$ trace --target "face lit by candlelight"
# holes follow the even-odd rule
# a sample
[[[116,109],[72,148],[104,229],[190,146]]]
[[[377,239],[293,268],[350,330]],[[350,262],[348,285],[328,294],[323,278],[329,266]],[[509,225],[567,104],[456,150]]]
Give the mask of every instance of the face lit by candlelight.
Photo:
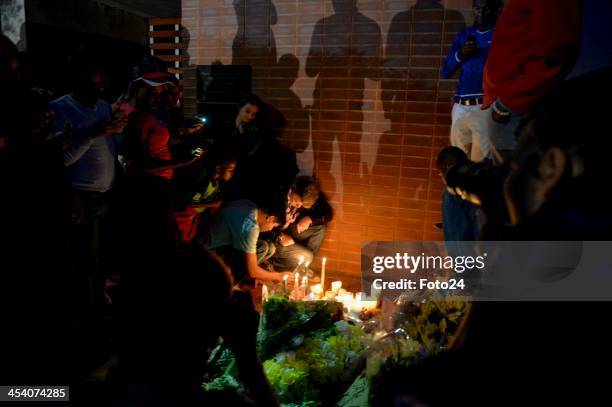
[[[237,163],[233,162],[223,166],[216,166],[216,174],[215,174],[217,178],[224,181],[229,181],[233,176],[236,168],[236,164]]]
[[[258,112],[258,107],[250,103],[246,103],[240,110],[238,115],[239,117],[240,122],[241,122],[245,124],[250,122],[255,119],[256,116]]]
[[[301,208],[303,205],[303,201],[301,196],[295,193],[290,193],[289,196],[289,206],[292,207],[297,208]]]

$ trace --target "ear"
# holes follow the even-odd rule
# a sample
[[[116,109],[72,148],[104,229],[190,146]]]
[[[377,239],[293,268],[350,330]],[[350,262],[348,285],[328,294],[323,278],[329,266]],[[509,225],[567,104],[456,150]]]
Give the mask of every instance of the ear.
[[[545,152],[539,167],[539,179],[542,185],[544,194],[549,194],[559,183],[565,171],[568,164],[566,156],[564,152],[560,148],[552,147]]]

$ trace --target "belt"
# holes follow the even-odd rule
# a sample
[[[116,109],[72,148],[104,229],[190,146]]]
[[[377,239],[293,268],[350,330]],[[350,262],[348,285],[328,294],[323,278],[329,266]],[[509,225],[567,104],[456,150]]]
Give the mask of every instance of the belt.
[[[467,98],[462,98],[455,96],[453,99],[455,103],[458,103],[462,105],[469,106],[479,105],[483,104],[483,97]]]

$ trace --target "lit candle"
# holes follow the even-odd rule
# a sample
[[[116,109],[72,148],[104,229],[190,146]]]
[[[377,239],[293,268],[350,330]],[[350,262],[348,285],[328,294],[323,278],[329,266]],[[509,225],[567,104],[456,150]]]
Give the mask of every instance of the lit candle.
[[[352,294],[344,293],[346,294],[341,294],[335,298],[343,304],[343,308],[346,308],[348,312],[349,311],[353,301],[353,296]]]
[[[299,272],[296,272],[295,275],[294,285],[294,289],[297,289],[299,286]]]
[[[340,281],[333,281],[331,284],[331,290],[336,294],[338,294],[342,286],[342,282]]]
[[[326,257],[324,257],[322,258],[321,277],[321,287],[324,292],[325,289],[325,271],[326,261]]]
[[[267,300],[269,295],[268,290],[268,288],[266,284],[263,284],[262,287],[262,302],[268,301]]]
[[[288,291],[288,279],[289,277],[286,273],[283,277],[283,281],[284,293],[286,294]]]
[[[302,288],[303,292],[302,293],[304,298],[306,296],[306,292],[307,288],[308,279],[306,275],[304,275],[302,279]]]

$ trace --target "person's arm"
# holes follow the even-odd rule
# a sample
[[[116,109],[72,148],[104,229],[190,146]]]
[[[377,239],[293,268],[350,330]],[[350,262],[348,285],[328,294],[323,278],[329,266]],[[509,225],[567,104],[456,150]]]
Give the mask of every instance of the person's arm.
[[[257,257],[256,253],[248,253],[244,252],[247,267],[250,277],[257,280],[270,281],[282,281],[284,274],[275,272],[270,272],[258,266],[257,261]]]
[[[72,139],[67,148],[63,151],[64,165],[67,167],[72,165],[79,161],[92,145],[95,139],[91,134],[87,132],[83,132]]]
[[[192,202],[191,204],[193,208],[200,209],[205,209],[214,208],[215,210],[220,208],[219,207],[223,204],[223,200],[214,200],[214,201],[203,203],[205,202]]]
[[[463,62],[464,62],[465,58],[461,51],[464,40],[463,30],[456,35],[448,55],[442,65],[441,71],[441,75],[443,79],[450,79],[456,72],[460,67]]]
[[[53,118],[52,120],[54,129],[58,132],[62,132],[61,136],[65,138],[69,142],[67,146],[63,151],[63,155],[64,165],[67,167],[72,165],[76,162],[86,153],[93,143],[94,140],[93,135],[88,132],[80,132],[75,135],[72,130],[67,124],[67,120],[59,109],[51,104],[48,106],[53,113]]]
[[[166,160],[160,160],[150,156],[149,150],[149,146],[151,134],[154,130],[154,121],[150,120],[139,120],[138,126],[134,126],[137,130],[136,134],[137,142],[136,157],[132,157],[134,161],[138,162],[138,166],[140,170],[146,173],[152,173],[169,169],[173,169],[188,166],[200,159],[200,156],[194,156],[192,160],[185,162],[180,161],[176,159]]]
[[[534,56],[523,64],[520,74],[513,80],[511,84],[497,99],[500,103],[499,108],[506,109],[520,116],[525,114],[532,110],[535,104],[554,89],[570,71],[579,54],[581,35],[581,0],[539,0],[532,3],[532,26],[536,39],[532,45],[535,49]]]
[[[173,169],[185,167],[190,165],[194,163],[200,159],[200,156],[195,156],[192,160],[184,162],[180,161],[176,159],[168,160],[157,160],[150,157],[146,167],[145,172],[150,173],[161,171],[169,169]]]
[[[249,293],[234,289],[231,302],[226,307],[228,315],[223,322],[224,327],[222,337],[235,356],[239,377],[247,389],[248,396],[260,406],[277,406],[278,402],[264,372],[263,367],[257,353],[256,340],[259,321],[259,315],[255,309]]]
[[[82,158],[83,156],[91,147],[95,139],[99,137],[109,137],[114,134],[121,132],[125,125],[125,120],[122,118],[116,118],[101,125],[97,125],[78,133],[76,137],[72,138],[68,146],[63,152],[64,164],[67,167],[72,165]]]

